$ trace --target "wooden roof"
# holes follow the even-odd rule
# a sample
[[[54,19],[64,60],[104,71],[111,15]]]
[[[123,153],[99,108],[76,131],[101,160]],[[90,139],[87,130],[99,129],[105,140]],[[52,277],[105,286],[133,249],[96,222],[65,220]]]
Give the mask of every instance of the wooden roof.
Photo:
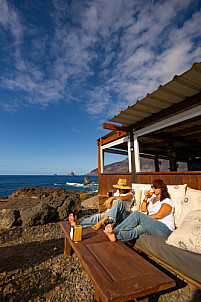
[[[145,98],[139,100],[133,105],[122,111],[117,115],[110,119],[110,121],[119,123],[128,126],[132,125],[134,128],[137,123],[141,122],[146,119],[161,112],[162,111],[182,102],[183,101],[201,92],[201,62],[197,63],[194,63],[190,69],[178,77],[177,74],[171,81],[164,85],[159,86],[157,90],[150,94],[148,93]],[[162,119],[167,117],[167,114],[161,117]],[[158,114],[158,121],[160,117]],[[185,107],[182,109],[185,110]],[[148,122],[145,124],[148,125]]]
[[[115,125],[108,126],[108,129],[115,129],[110,132],[97,141],[102,145],[115,140],[123,136],[128,135],[131,129],[138,131],[148,126],[149,127],[160,121],[162,121],[179,113],[186,112],[190,109],[195,107],[199,109],[197,116],[170,126],[163,127],[163,128],[141,136],[138,138],[139,140],[140,153],[157,155],[168,157],[168,145],[172,142],[177,156],[178,160],[185,161],[191,158],[201,157],[201,112],[200,108],[201,102],[201,63],[194,63],[191,68],[180,76],[176,76],[168,83],[158,88],[158,89],[144,98],[112,118],[110,121],[123,124],[121,132],[121,126]],[[123,143],[112,148],[117,149],[126,150],[127,146]],[[109,124],[106,123],[106,129]]]

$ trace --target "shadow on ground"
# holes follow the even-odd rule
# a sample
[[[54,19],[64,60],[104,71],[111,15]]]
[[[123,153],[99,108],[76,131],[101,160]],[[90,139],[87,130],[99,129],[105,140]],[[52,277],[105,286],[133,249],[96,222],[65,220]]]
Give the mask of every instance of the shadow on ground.
[[[33,241],[28,243],[15,245],[10,246],[0,247],[0,273],[5,271],[7,272],[22,268],[25,269],[34,265],[38,265],[40,263],[63,253],[63,248],[64,244],[63,242],[63,238],[58,239],[54,239],[45,241]]]

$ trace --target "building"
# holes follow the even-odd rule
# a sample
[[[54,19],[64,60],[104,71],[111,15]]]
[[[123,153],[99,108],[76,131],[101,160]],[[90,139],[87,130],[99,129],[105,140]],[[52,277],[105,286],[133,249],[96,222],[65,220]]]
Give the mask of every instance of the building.
[[[192,188],[201,190],[201,62],[193,64],[191,68],[180,76],[176,76],[169,82],[159,88],[123,111],[113,117],[109,121],[114,123],[103,123],[103,128],[111,130],[110,132],[97,140],[98,148],[98,160],[99,192],[100,195],[105,195],[112,185],[117,182],[119,177],[127,178],[129,184],[134,183],[151,183],[154,178],[161,178],[168,184],[187,184]],[[105,152],[128,155],[128,172],[119,174],[115,173],[104,173],[104,156]],[[146,157],[152,159],[155,164],[155,171],[149,172],[142,172],[140,165],[140,157]],[[160,159],[165,159],[169,161],[169,170],[166,172],[160,172]],[[186,162],[186,171],[178,171],[178,162]]]

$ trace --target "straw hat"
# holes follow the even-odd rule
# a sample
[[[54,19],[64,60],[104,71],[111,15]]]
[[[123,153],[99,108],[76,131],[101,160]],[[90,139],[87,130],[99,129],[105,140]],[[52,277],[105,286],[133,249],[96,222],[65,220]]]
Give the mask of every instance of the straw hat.
[[[125,179],[119,178],[118,183],[115,185],[112,186],[119,189],[130,189],[132,188],[127,185],[127,180]]]

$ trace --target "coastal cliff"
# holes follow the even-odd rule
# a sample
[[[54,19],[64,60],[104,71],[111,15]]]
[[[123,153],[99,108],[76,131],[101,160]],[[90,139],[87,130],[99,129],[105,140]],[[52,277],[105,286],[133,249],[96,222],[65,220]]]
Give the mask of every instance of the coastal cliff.
[[[104,166],[104,172],[107,173],[117,173],[128,172],[128,159],[125,159],[125,160],[118,162],[117,162],[110,164]],[[154,160],[152,159],[144,158],[140,158],[140,161],[141,171],[146,172],[151,172],[155,171],[155,167]],[[160,171],[162,172],[169,171],[169,164],[168,160],[164,160],[162,159],[158,162],[160,162]],[[179,162],[181,163],[178,163],[178,171],[186,171],[186,165],[187,164]],[[98,168],[96,168],[86,175],[93,176],[98,176]]]

